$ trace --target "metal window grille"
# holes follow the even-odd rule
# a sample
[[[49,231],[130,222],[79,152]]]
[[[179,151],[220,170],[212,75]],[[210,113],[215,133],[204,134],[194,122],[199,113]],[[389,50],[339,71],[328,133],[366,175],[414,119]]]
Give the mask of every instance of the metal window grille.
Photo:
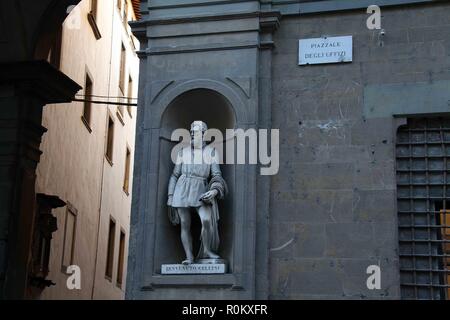
[[[403,299],[416,299],[449,300],[450,291],[450,176],[450,118],[423,118],[419,119],[408,119],[407,125],[400,127],[397,134],[396,150],[399,242],[401,293]]]

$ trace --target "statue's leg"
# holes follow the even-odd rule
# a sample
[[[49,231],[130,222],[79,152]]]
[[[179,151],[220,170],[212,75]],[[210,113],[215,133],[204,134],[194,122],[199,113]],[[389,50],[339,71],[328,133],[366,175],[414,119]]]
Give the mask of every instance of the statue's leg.
[[[202,240],[204,251],[207,257],[207,258],[216,259],[221,258],[211,250],[211,236],[213,231],[212,224],[212,210],[211,206],[202,206],[197,209],[202,225],[201,236],[202,234]]]
[[[186,255],[186,259],[181,263],[186,264],[190,264],[194,262],[193,249],[192,242],[192,238],[190,230],[191,226],[191,213],[189,208],[177,208],[180,219],[181,231],[181,239]]]

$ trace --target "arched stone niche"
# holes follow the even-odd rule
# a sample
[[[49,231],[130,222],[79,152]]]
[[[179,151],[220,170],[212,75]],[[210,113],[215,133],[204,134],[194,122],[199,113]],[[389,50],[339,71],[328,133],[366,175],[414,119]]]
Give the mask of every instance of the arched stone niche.
[[[154,264],[154,272],[159,275],[162,264],[180,263],[185,258],[180,237],[180,226],[172,227],[167,216],[167,185],[174,166],[170,156],[173,148],[178,142],[170,141],[171,133],[176,129],[183,128],[189,130],[192,122],[196,120],[203,120],[210,129],[219,129],[225,138],[225,129],[235,129],[236,123],[236,117],[230,101],[223,95],[213,89],[197,88],[183,92],[171,101],[163,113],[161,120],[159,164],[159,176],[160,186],[157,210]],[[234,228],[236,221],[234,214],[235,171],[233,165],[222,164],[221,168],[223,176],[229,186],[229,193],[226,199],[219,201],[220,213],[219,229],[220,237],[220,244],[219,255],[228,262],[228,272],[233,273],[233,250]],[[191,231],[194,244],[194,254],[198,252],[201,224],[198,216],[193,210]],[[225,156],[225,146],[223,150]]]
[[[256,175],[257,166],[252,165],[221,165],[221,169],[229,188],[229,193],[226,199],[219,202],[220,212],[219,230],[221,239],[219,253],[228,263],[228,274],[194,275],[161,275],[161,264],[180,263],[185,256],[180,237],[180,226],[171,226],[167,213],[168,182],[174,166],[171,160],[171,152],[177,142],[171,141],[171,134],[174,129],[183,128],[189,129],[193,120],[204,120],[209,127],[221,130],[241,128],[245,130],[256,127],[256,112],[251,112],[255,102],[248,98],[238,86],[225,78],[221,80],[208,79],[176,80],[172,81],[158,80],[146,84],[145,108],[139,108],[137,144],[142,148],[137,148],[135,170],[134,211],[131,222],[135,227],[130,243],[131,257],[129,266],[133,271],[128,274],[128,283],[139,290],[129,294],[145,298],[156,298],[179,297],[181,287],[185,293],[193,294],[197,297],[203,297],[203,291],[195,291],[200,288],[210,289],[224,297],[234,298],[238,297],[253,298],[255,261]],[[200,223],[194,213],[196,224],[192,226],[193,239],[199,244]]]

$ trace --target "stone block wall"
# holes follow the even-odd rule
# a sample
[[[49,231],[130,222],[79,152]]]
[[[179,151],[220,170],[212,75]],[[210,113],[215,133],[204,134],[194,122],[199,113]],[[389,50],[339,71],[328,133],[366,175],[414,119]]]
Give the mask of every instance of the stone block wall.
[[[446,88],[450,82],[450,3],[382,8],[382,27],[387,32],[384,37],[379,37],[379,31],[366,29],[366,10],[284,17],[274,39],[276,46],[273,57],[272,82],[272,104],[273,128],[280,128],[280,173],[272,178],[270,216],[270,298],[277,299],[293,298],[302,299],[328,298],[337,299],[359,299],[370,298],[393,299],[400,298],[398,256],[395,159],[395,135],[397,127],[403,121],[393,119],[424,113],[448,112],[449,93],[435,88]],[[298,40],[325,36],[352,35],[354,44],[353,62],[345,64],[298,66]],[[382,290],[368,290],[366,268],[370,265],[381,265]],[[421,99],[416,88],[420,85],[424,92],[438,92],[427,99]]]

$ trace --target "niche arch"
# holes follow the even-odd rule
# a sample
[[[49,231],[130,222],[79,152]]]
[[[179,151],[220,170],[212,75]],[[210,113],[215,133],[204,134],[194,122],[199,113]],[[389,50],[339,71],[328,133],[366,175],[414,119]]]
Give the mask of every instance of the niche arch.
[[[145,114],[145,128],[155,128],[164,130],[163,123],[164,121],[163,116],[174,100],[185,93],[196,89],[213,91],[222,96],[227,100],[234,114],[236,126],[241,127],[255,123],[256,119],[255,115],[249,112],[249,106],[247,105],[248,99],[242,94],[225,83],[216,80],[208,79],[199,79],[195,80],[191,80],[179,83],[167,81],[167,83],[150,103],[152,106]],[[150,86],[160,87],[162,85],[158,82],[157,84],[151,84]],[[149,97],[150,101],[153,98]]]
[[[162,264],[179,263],[185,259],[180,237],[180,226],[175,227],[170,224],[167,217],[167,190],[168,182],[174,166],[170,158],[172,148],[178,143],[170,140],[172,131],[181,128],[189,130],[191,123],[195,120],[203,121],[211,128],[219,129],[225,137],[225,130],[237,128],[238,120],[234,107],[229,98],[220,92],[210,88],[200,88],[192,85],[184,86],[184,91],[171,99],[165,98],[164,101],[168,102],[165,108],[161,110],[160,123],[160,144],[158,177],[159,181],[158,203],[156,225],[154,267],[154,272],[159,275]],[[219,230],[220,236],[220,244],[219,255],[228,261],[228,273],[233,273],[235,228],[236,221],[235,170],[235,165],[221,164],[222,174],[228,185],[229,191],[227,198],[219,202],[220,212]],[[201,225],[197,215],[193,212],[193,222],[191,230],[194,242],[194,256],[198,249]],[[235,102],[239,100],[234,97]]]

